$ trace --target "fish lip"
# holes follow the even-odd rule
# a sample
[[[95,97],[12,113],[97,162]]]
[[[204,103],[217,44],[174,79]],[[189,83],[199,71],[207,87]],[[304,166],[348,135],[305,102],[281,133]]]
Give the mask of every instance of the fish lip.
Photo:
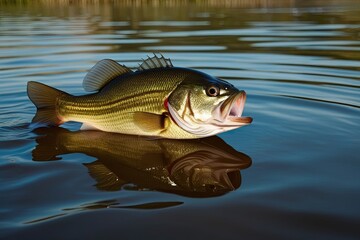
[[[220,116],[218,118],[220,121],[226,125],[246,125],[251,123],[253,119],[251,117],[247,116],[242,116],[243,111],[245,106],[246,98],[246,92],[244,91],[240,91],[236,93],[235,93],[228,97],[225,101],[221,103],[217,112]]]

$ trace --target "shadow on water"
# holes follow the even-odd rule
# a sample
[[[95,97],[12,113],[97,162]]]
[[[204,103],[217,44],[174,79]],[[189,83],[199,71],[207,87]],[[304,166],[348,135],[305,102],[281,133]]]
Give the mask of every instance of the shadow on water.
[[[172,193],[189,197],[210,197],[219,196],[239,188],[241,184],[240,170],[247,168],[251,165],[251,158],[245,154],[237,151],[218,137],[212,137],[203,139],[189,140],[151,139],[142,137],[95,131],[79,131],[73,132],[63,128],[38,128],[34,132],[39,135],[36,139],[37,145],[32,152],[33,161],[51,161],[62,160],[61,155],[75,153],[81,153],[97,158],[94,162],[84,164],[88,169],[88,173],[96,182],[96,188],[103,191],[117,191],[121,190],[136,191],[158,191]],[[183,202],[153,202],[137,205],[130,205],[122,206],[115,200],[106,200],[82,205],[78,207],[63,209],[65,213],[27,222],[31,223],[46,220],[50,218],[62,216],[68,212],[105,208],[159,209],[179,205]]]
[[[209,197],[221,195],[240,187],[241,183],[240,169],[248,168],[251,164],[251,157],[235,150],[218,137],[213,137],[202,139],[188,140],[152,139],[142,137],[95,131],[80,131],[72,132],[63,128],[40,128],[35,130],[40,136],[35,140],[38,144],[32,153],[34,161],[46,161],[61,160],[60,154],[81,153],[97,158],[94,162],[84,164],[88,169],[89,174],[97,181],[96,186],[99,190],[110,191],[117,191],[122,189],[131,190],[154,190],[172,193],[192,197]]]
[[[62,159],[61,155],[75,153],[82,153],[96,158],[94,162],[82,164],[88,168],[89,175],[96,181],[96,188],[103,191],[117,191],[121,190],[134,191],[158,191],[177,194],[182,196],[199,198],[219,196],[239,188],[241,184],[240,170],[247,168],[251,165],[251,158],[245,154],[237,151],[218,137],[212,137],[203,139],[187,140],[151,139],[142,137],[95,131],[79,131],[73,132],[63,128],[39,128],[34,131],[39,136],[35,139],[38,145],[32,150],[33,161],[56,161]],[[164,201],[130,205],[121,205],[117,199],[113,199],[83,204],[79,206],[63,209],[63,213],[25,222],[29,224],[44,221],[76,212],[106,208],[139,209],[144,210],[166,208],[181,205],[182,201]]]

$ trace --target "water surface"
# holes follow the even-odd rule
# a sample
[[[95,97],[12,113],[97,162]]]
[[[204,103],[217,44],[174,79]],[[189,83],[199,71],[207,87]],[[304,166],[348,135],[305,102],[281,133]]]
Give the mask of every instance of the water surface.
[[[44,0],[35,5],[29,2],[0,3],[0,239],[62,239],[97,238],[220,239],[358,239],[360,218],[360,109],[359,81],[360,77],[360,5],[358,1],[290,1],[229,1],[217,4],[213,1],[193,2],[121,2],[84,4],[80,5],[59,1],[59,5]],[[160,51],[177,66],[194,68],[227,80],[249,94],[244,114],[252,116],[255,121],[250,125],[209,139],[186,141],[162,140],[149,141],[136,137],[113,134],[79,132],[79,123],[68,123],[61,128],[45,129],[29,124],[36,110],[26,95],[26,81],[38,81],[76,95],[84,94],[81,83],[88,69],[103,58],[110,58],[135,69],[144,57]]]

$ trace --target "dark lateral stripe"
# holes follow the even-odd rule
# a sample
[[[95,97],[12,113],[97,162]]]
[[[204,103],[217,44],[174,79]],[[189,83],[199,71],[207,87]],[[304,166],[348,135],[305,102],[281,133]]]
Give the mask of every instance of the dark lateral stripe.
[[[161,97],[165,96],[164,91],[155,90],[142,93],[138,93],[124,97],[122,98],[107,102],[105,96],[104,99],[106,101],[98,102],[96,101],[94,96],[85,100],[77,102],[75,99],[64,106],[66,114],[87,116],[85,115],[96,115],[111,114],[112,110],[116,109],[117,112],[120,112],[126,109],[130,109],[135,107],[139,105],[139,103],[143,103],[145,108],[149,108],[153,107],[156,108],[163,105]]]

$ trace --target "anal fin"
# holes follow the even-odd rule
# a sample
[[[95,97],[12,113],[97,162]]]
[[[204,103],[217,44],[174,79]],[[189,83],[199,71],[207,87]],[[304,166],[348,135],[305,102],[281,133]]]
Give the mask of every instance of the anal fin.
[[[99,130],[99,129],[95,127],[88,123],[83,123],[80,129],[81,130]]]

